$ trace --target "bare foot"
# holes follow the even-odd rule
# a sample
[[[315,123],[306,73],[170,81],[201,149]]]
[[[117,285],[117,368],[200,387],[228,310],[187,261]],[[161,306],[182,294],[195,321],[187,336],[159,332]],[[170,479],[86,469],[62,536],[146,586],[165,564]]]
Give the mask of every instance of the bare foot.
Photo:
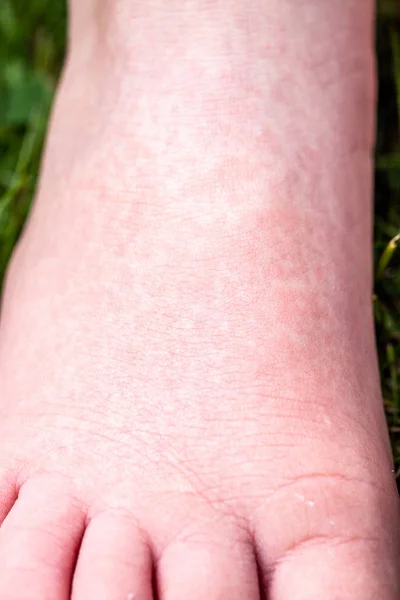
[[[324,1],[244,0],[146,2],[77,0],[72,9],[71,50],[55,113],[37,203],[10,270],[3,305],[0,344],[0,599],[5,600],[151,600],[155,595],[162,600],[396,600],[399,596],[399,507],[379,389],[371,312],[370,208],[373,95],[372,6],[369,0]]]

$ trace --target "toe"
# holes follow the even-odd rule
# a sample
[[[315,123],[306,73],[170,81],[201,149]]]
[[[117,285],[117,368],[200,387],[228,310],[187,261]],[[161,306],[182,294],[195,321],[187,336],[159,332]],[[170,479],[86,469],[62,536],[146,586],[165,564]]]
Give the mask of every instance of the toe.
[[[17,499],[17,488],[15,478],[16,477],[10,476],[8,472],[0,473],[0,525],[1,525],[13,506]]]
[[[85,517],[82,505],[77,501],[62,482],[31,480],[22,487],[17,500],[0,528],[0,598],[7,600],[55,600],[68,600],[70,596],[71,580],[78,550],[84,527]]]
[[[353,477],[317,475],[310,479],[305,478],[281,488],[274,497],[273,503],[255,519],[255,538],[259,563],[265,580],[268,584],[270,600],[335,600],[339,598],[343,600],[397,600],[400,596],[400,584],[398,567],[400,555],[400,535],[392,525],[397,522],[398,500],[393,484],[381,485],[376,481],[374,487],[367,481]]]
[[[398,600],[400,592],[398,573],[392,561],[386,559],[387,549],[381,548],[380,552],[378,540],[368,540],[355,538],[321,539],[306,541],[291,551],[276,569],[271,584],[271,600],[319,600],[323,598],[327,600],[376,600]]]
[[[91,520],[85,532],[76,568],[73,585],[72,600],[85,600],[91,598],[98,600],[108,600],[112,598],[143,600],[152,600],[152,565],[151,552],[144,536],[133,518],[124,512],[117,512],[115,510],[102,512]]]
[[[157,580],[158,596],[163,600],[185,600],[189,597],[193,600],[221,600],[227,598],[231,600],[259,600],[260,596],[257,569],[253,550],[251,542],[241,534],[233,533],[230,529],[213,531],[206,529],[202,531],[187,532],[165,550],[160,558],[157,568]]]

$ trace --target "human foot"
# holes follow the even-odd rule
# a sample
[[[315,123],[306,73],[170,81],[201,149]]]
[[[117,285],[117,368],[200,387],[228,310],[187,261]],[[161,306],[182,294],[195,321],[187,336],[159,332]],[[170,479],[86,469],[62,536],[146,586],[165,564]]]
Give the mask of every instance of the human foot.
[[[0,482],[0,598],[6,600],[57,600],[162,599],[395,600],[399,592],[398,503],[379,392],[370,306],[369,213],[362,195],[370,193],[370,132],[364,133],[373,108],[368,77],[371,23],[351,20],[362,2],[349,2],[346,10],[311,2],[295,9],[281,1],[264,3],[220,2],[193,17],[193,4],[175,12],[172,25],[151,3],[131,19],[127,3],[120,1],[121,13],[98,11],[96,28],[82,35],[80,10],[91,5],[77,2],[73,16],[73,44],[54,119],[38,201],[8,278],[3,306],[0,345]],[[344,50],[353,69],[342,68]],[[318,69],[315,56],[323,54],[324,65]]]

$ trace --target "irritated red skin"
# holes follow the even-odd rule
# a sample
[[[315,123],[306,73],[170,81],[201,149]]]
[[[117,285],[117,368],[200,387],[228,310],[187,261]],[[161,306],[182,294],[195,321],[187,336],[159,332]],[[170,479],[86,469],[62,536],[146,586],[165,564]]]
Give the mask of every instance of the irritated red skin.
[[[399,541],[395,526],[398,505],[377,374],[371,306],[371,156],[374,106],[372,1],[348,0],[342,3],[282,0],[147,3],[78,1],[72,2],[70,52],[54,113],[37,201],[9,272],[3,303],[0,337],[0,438],[2,442],[0,478],[12,483],[0,495],[1,519],[10,509],[20,488],[50,512],[56,531],[61,517],[72,525],[70,556],[75,556],[85,525],[103,515],[93,541],[112,536],[114,557],[136,552],[144,587],[149,563],[135,542],[138,527],[159,559],[159,585],[176,599],[194,587],[196,566],[220,565],[207,580],[213,591],[199,597],[255,598],[255,553],[272,600],[328,598],[395,600],[398,591],[397,562]],[[85,542],[75,575],[77,600],[94,593],[92,542]],[[2,564],[6,548],[20,570],[24,567],[10,526],[0,536],[0,597],[6,598],[13,578]],[[107,575],[108,595],[130,592],[121,571],[119,582]],[[51,512],[58,490],[63,499],[74,497],[74,512],[67,501]],[[40,568],[31,589],[43,590]],[[39,536],[37,543],[46,558],[46,542]],[[109,562],[95,572],[101,582]],[[56,580],[65,598],[65,578]],[[178,568],[184,555],[188,570]],[[124,511],[115,522],[114,508]],[[229,566],[237,559],[243,570]]]

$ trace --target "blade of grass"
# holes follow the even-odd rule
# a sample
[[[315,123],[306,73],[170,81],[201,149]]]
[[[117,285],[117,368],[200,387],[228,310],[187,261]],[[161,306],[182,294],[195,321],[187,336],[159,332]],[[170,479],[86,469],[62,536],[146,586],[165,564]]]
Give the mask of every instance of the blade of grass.
[[[40,118],[36,115],[32,115],[28,129],[23,139],[20,149],[11,183],[8,190],[5,193],[0,199],[0,223],[6,211],[20,190],[26,182],[30,163],[37,147],[38,141],[40,138]]]
[[[397,153],[386,155],[377,156],[375,165],[378,170],[396,170],[400,168],[400,154],[398,151]]]
[[[393,416],[395,423],[397,423],[399,415],[399,391],[397,369],[397,360],[395,348],[392,344],[388,344],[387,349],[387,357],[390,373],[390,381],[392,394]]]
[[[400,240],[400,233],[390,240],[380,258],[377,271],[377,279],[381,279],[383,277],[384,273],[390,262],[397,247]]]

